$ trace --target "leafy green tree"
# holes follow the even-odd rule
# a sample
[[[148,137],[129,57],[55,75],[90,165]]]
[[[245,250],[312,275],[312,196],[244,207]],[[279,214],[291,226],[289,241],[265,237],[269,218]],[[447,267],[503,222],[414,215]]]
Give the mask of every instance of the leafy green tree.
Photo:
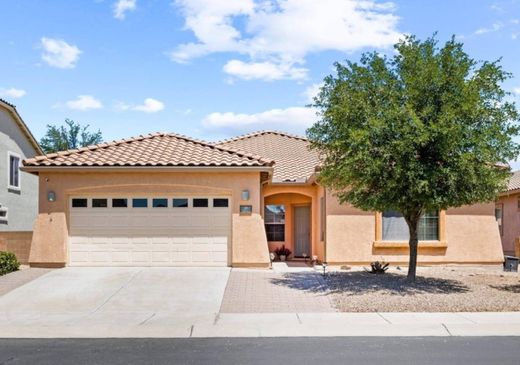
[[[503,70],[498,62],[476,62],[465,53],[462,45],[453,38],[440,47],[434,36],[422,42],[412,35],[394,45],[395,55],[390,58],[374,53],[364,54],[359,62],[335,63],[336,73],[325,78],[323,87],[312,105],[319,110],[320,120],[307,131],[313,147],[324,157],[320,177],[321,183],[335,191],[339,200],[364,210],[375,211],[395,210],[401,213],[409,228],[409,260],[408,281],[415,281],[417,257],[419,219],[423,213],[482,202],[493,201],[504,188],[509,172],[507,162],[517,157],[520,150],[512,138],[518,134],[519,113],[500,85],[512,75]]]
[[[40,145],[45,153],[49,153],[82,147],[102,142],[102,134],[100,130],[96,132],[88,132],[89,125],[83,126],[70,119],[65,119],[65,125],[59,126],[51,125],[47,125],[47,131],[44,137],[40,141]]]

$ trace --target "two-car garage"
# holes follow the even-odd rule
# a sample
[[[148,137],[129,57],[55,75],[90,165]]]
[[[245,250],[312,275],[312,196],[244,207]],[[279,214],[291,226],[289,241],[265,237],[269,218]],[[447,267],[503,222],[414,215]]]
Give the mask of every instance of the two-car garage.
[[[221,196],[124,196],[89,195],[71,197],[69,201],[69,265],[74,266],[227,266],[229,262],[229,249],[231,230],[231,221],[230,198]]]

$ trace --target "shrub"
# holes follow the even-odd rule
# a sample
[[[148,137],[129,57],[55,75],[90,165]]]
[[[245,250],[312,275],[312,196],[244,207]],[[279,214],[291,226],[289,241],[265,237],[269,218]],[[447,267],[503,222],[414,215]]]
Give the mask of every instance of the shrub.
[[[377,274],[383,274],[387,271],[389,267],[389,263],[376,261],[370,264],[371,268],[371,269],[370,273]]]
[[[280,256],[284,256],[288,257],[292,252],[287,248],[283,245],[279,248],[275,249],[276,256],[277,254],[280,258]]]
[[[7,274],[11,272],[16,271],[19,269],[20,264],[17,259],[14,253],[8,252],[4,252],[0,251],[0,276]]]

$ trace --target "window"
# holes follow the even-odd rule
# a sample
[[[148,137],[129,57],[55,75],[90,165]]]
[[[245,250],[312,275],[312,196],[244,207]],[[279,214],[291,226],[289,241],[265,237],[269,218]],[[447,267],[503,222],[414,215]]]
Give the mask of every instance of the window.
[[[499,229],[500,234],[503,235],[503,204],[496,204],[495,209],[495,216]]]
[[[208,199],[206,198],[197,198],[193,199],[193,207],[208,207]]]
[[[266,205],[264,212],[264,217],[267,240],[271,242],[280,241],[285,241],[285,205]]]
[[[136,198],[132,199],[132,207],[135,208],[147,208],[148,206],[148,199],[144,198]]]
[[[8,153],[9,163],[9,169],[8,184],[9,188],[20,189],[20,169],[19,171],[20,163],[20,156],[10,152]]]
[[[106,198],[94,198],[96,199],[92,199],[92,207],[95,208],[105,208],[108,206]]]
[[[115,208],[127,208],[128,206],[128,199],[124,198],[116,198],[112,199],[112,207]]]
[[[86,208],[88,204],[87,205],[88,200],[85,198],[75,198],[73,199],[72,200],[72,207],[75,208]]]
[[[8,211],[7,207],[0,206],[0,224],[7,224],[8,222]]]
[[[405,241],[409,240],[409,233],[408,226],[405,220],[399,212],[389,210],[391,211],[385,211],[382,216],[383,225],[382,230],[382,238],[386,241]],[[418,238],[420,241],[431,240],[439,240],[439,216],[438,212],[428,212],[421,216],[418,226]]]
[[[172,204],[173,208],[184,208],[188,207],[188,199],[186,198],[175,198],[172,200]]]
[[[154,198],[152,201],[152,207],[155,208],[166,208],[167,206],[168,199],[164,198]]]
[[[213,207],[228,207],[228,199],[224,198],[217,198],[213,199]]]

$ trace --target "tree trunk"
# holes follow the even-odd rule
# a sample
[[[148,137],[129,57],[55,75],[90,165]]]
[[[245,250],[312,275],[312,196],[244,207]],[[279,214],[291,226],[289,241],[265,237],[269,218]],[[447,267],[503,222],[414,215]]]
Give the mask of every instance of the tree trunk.
[[[417,234],[419,220],[420,218],[420,213],[418,214],[412,214],[411,216],[405,217],[409,230],[409,247],[410,251],[409,256],[409,262],[407,278],[407,282],[415,282],[416,276],[417,257],[418,249],[418,232]]]

